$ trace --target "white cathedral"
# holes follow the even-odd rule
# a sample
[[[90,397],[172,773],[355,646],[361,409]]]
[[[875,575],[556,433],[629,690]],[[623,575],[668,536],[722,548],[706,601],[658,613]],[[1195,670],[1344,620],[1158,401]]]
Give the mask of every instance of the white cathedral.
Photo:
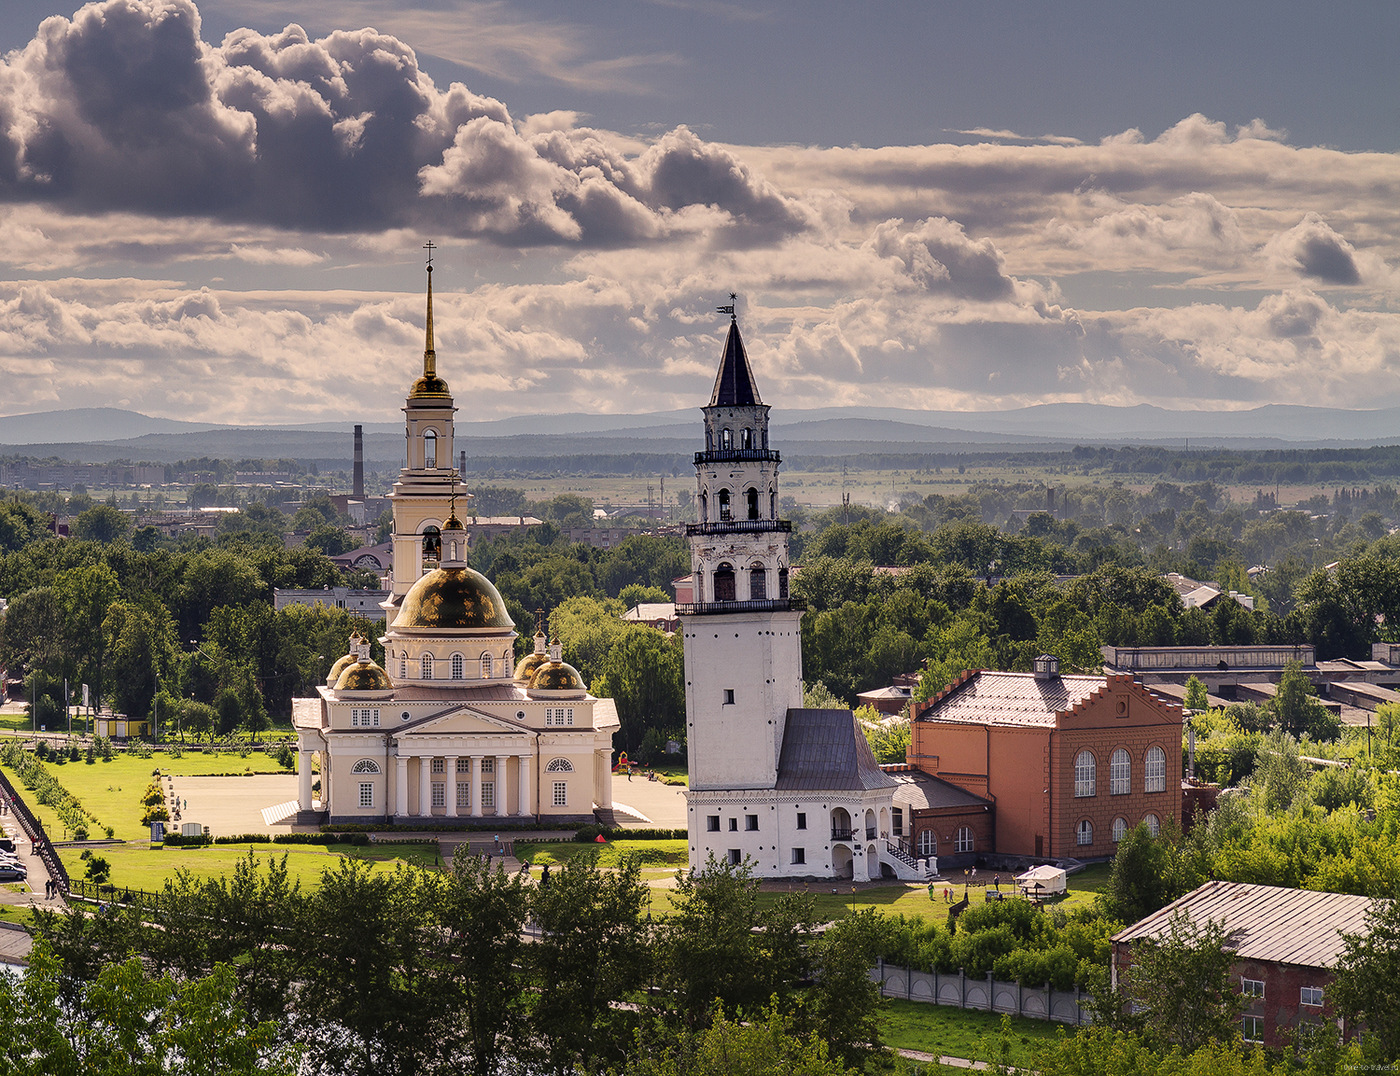
[[[620,728],[614,702],[589,695],[579,675],[538,632],[533,653],[514,664],[515,627],[493,583],[467,566],[467,540],[455,507],[470,495],[454,467],[453,398],[435,366],[430,264],[423,369],[406,400],[406,465],[393,489],[394,562],[384,641],[386,669],[371,661],[368,642],[356,638],[315,698],[294,700],[293,721],[299,736],[298,821],[464,824],[487,819],[513,826],[578,824],[611,811],[612,734]],[[699,521],[688,526],[693,571],[693,601],[678,607],[684,642],[689,783],[686,795],[690,865],[699,869],[711,855],[737,864],[747,859],[758,877],[924,878],[930,864],[913,860],[890,838],[896,782],[880,770],[851,711],[803,709],[800,602],[789,597],[789,521],[778,519],[779,452],[768,445],[768,408],[760,400],[731,305],[731,320],[710,404],[704,408],[705,448],[695,454]],[[320,757],[320,792],[314,787],[313,759]]]

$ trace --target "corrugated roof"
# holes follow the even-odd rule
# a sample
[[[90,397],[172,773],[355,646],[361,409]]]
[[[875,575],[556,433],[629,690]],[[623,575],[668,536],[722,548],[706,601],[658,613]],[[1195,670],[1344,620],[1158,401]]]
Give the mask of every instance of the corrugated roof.
[[[955,685],[917,720],[924,721],[944,721],[1021,726],[1055,726],[1057,714],[1069,710],[1107,684],[1103,676],[1069,675],[1038,680],[1033,673],[979,671]]]
[[[1112,937],[1114,942],[1160,937],[1166,934],[1171,917],[1183,910],[1195,924],[1219,923],[1232,938],[1231,948],[1241,958],[1320,968],[1334,968],[1345,947],[1340,933],[1365,934],[1365,914],[1374,902],[1368,897],[1220,881],[1209,882]]]
[[[808,709],[789,709],[787,715],[780,755],[776,788],[791,790],[871,790],[894,787],[895,781],[881,771],[853,714],[848,710]]]
[[[761,404],[743,343],[737,325],[737,321],[732,319],[711,400],[709,406],[755,406]]]

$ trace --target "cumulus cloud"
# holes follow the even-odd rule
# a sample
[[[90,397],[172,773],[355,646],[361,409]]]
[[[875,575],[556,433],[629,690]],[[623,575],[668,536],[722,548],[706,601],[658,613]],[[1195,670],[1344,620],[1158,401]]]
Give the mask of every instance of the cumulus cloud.
[[[226,220],[333,231],[364,231],[416,226],[513,244],[610,245],[705,229],[723,242],[751,244],[799,232],[811,222],[809,213],[731,153],[680,128],[642,149],[601,133],[577,128],[566,111],[517,125],[503,104],[455,83],[442,90],[420,68],[412,48],[395,37],[372,30],[338,31],[314,40],[297,24],[271,35],[240,28],[215,47],[202,41],[200,17],[193,0],[103,0],[83,7],[72,19],[48,18],[33,41],[0,66],[0,200],[57,204],[78,212],[134,211],[158,215],[205,215]]]
[[[1352,285],[1362,283],[1354,248],[1339,235],[1317,214],[1309,213],[1296,226],[1272,240],[1265,246],[1265,253],[1277,264],[1323,284]]]
[[[939,217],[918,222],[913,228],[906,228],[902,220],[887,221],[878,226],[867,245],[878,256],[898,263],[910,280],[929,292],[944,292],[962,297],[983,300],[1005,299],[1011,295],[1013,284],[1004,271],[1002,255],[988,239],[973,241],[956,222]]]

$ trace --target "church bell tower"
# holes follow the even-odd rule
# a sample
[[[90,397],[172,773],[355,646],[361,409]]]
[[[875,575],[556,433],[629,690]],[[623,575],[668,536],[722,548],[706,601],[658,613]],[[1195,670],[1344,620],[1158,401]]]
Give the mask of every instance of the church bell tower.
[[[780,453],[768,446],[768,407],[759,398],[732,304],[718,309],[732,317],[711,399],[704,409],[705,448],[696,455],[698,521],[686,527],[691,549],[693,601],[678,607],[684,643],[690,788],[699,791],[774,788],[788,710],[802,707],[800,620],[803,606],[788,597],[790,524],[777,516]]]

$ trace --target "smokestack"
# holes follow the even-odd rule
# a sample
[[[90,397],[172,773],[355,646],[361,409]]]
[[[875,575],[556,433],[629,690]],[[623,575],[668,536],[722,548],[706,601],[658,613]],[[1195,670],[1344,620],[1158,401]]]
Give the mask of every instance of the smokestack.
[[[466,455],[465,450],[461,450],[459,454],[459,468],[458,466],[459,479],[464,478],[466,466]]]
[[[365,496],[364,485],[363,438],[362,425],[356,424],[354,428],[354,442],[352,496],[357,500],[363,501]]]

